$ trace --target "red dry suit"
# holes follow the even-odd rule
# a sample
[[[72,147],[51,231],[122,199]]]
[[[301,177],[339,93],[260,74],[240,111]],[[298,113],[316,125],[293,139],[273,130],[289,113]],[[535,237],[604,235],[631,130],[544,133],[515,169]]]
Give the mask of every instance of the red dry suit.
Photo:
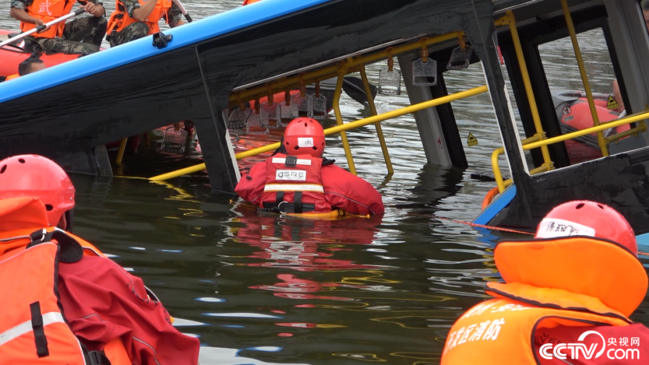
[[[66,318],[75,335],[91,350],[101,350],[104,344],[118,337],[120,337],[133,364],[182,364],[197,365],[200,344],[198,340],[180,333],[171,324],[168,312],[152,293],[147,291],[141,279],[131,275],[116,263],[109,259],[100,257],[85,256],[79,262],[72,264],[60,263],[59,268],[59,292]]]
[[[315,212],[327,212],[322,209],[341,209],[347,213],[361,215],[384,215],[384,208],[381,196],[371,184],[324,159],[319,172],[324,195],[324,199],[331,208],[326,208],[319,200]],[[272,159],[281,155],[277,154],[270,158],[271,162],[259,163],[252,167],[247,175],[243,176],[234,190],[242,199],[264,208],[264,199],[268,199],[275,203],[276,198],[270,199],[268,194],[264,193],[268,180],[277,176],[269,177],[268,165],[272,163]],[[288,156],[303,159],[323,160],[306,155],[300,156]],[[290,203],[294,201],[282,200]],[[308,201],[308,203],[315,203],[315,201]]]

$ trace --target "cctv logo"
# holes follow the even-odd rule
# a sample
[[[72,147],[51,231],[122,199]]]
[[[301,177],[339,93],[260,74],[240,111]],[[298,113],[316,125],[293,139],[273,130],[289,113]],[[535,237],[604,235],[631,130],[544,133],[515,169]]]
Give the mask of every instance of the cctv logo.
[[[570,359],[573,360],[584,359],[590,360],[600,358],[605,352],[608,359],[616,360],[631,360],[640,358],[640,353],[638,348],[612,348],[606,349],[606,340],[598,331],[588,331],[581,334],[577,341],[583,341],[588,335],[597,335],[601,340],[601,346],[597,343],[593,343],[588,347],[583,343],[568,343],[556,344],[548,343],[541,346],[539,350],[540,356],[545,359],[550,360],[554,358],[562,360]],[[639,339],[637,339],[637,344],[639,347]],[[616,341],[608,341],[611,343]]]

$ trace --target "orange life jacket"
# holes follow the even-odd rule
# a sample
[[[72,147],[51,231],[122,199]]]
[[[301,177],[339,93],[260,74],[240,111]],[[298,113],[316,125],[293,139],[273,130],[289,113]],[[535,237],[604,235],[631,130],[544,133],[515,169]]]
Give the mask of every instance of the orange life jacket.
[[[628,317],[635,311],[645,298],[649,284],[646,270],[635,255],[614,242],[595,237],[572,236],[563,238],[537,239],[532,241],[502,242],[498,244],[494,252],[494,258],[497,267],[505,282],[525,284],[535,287],[560,289],[570,293],[579,294],[598,299],[608,307],[612,308]]]
[[[126,13],[125,9],[120,0],[116,0],[116,10],[111,15],[108,22],[107,30],[107,34],[111,35],[114,32],[120,32],[130,25],[138,21],[137,19],[133,18]],[[160,32],[158,24],[160,19],[168,14],[168,10],[172,7],[172,0],[155,0],[156,4],[153,10],[145,20],[144,23],[146,23],[149,29],[149,35]],[[138,0],[141,5],[143,5],[147,2],[143,0]]]
[[[68,14],[77,0],[35,0],[32,4],[26,8],[26,11],[30,17],[39,19],[46,23]],[[65,27],[65,21],[63,21],[51,26],[48,30],[41,32],[36,32],[31,34],[32,37],[41,38],[48,38],[61,37]],[[36,27],[36,24],[31,23],[21,22],[20,27],[22,32],[30,30]]]
[[[104,256],[98,249],[88,242],[54,227],[49,227],[45,207],[41,201],[35,198],[21,197],[0,200],[0,291],[7,294],[3,297],[3,310],[0,314],[0,359],[7,360],[12,364],[91,364],[88,355],[72,332],[60,311],[61,305],[58,298],[57,277],[57,262],[76,262],[84,255]],[[104,352],[113,365],[125,365],[131,362],[120,338],[116,338],[105,345]]]
[[[16,73],[17,74],[13,74],[6,77],[5,80],[6,81],[20,77],[20,75]]]
[[[243,6],[251,4],[262,0],[244,0],[243,4],[242,4]]]
[[[453,326],[447,339],[441,364],[536,364],[533,347],[533,334],[536,329],[553,328],[559,325],[571,327],[598,326],[602,325],[625,326],[631,323],[628,318],[644,299],[647,291],[648,279],[644,267],[635,255],[617,243],[596,237],[571,236],[558,238],[499,243],[493,253],[496,265],[506,283],[488,283],[487,293],[497,298],[477,305],[462,316]]]
[[[319,213],[332,211],[331,205],[326,200],[322,183],[321,169],[323,160],[309,155],[288,156],[279,153],[267,159],[266,164],[266,181],[263,194],[260,203],[260,207],[268,209],[278,208],[282,213]]]
[[[440,364],[473,364],[494,365],[506,363],[526,365],[537,364],[533,344],[535,331],[544,328],[553,328],[559,325],[580,327],[593,326],[609,325],[614,326],[626,326],[632,322],[624,315],[604,305],[598,299],[557,289],[538,288],[522,284],[488,283],[488,293],[499,298],[483,302],[473,307],[457,320],[449,332]]]
[[[36,245],[0,261],[0,289],[3,294],[3,309],[0,313],[0,358],[12,364],[86,364],[81,345],[67,324],[60,310],[61,306],[56,293],[57,288],[56,259],[59,250],[56,244],[50,242]]]

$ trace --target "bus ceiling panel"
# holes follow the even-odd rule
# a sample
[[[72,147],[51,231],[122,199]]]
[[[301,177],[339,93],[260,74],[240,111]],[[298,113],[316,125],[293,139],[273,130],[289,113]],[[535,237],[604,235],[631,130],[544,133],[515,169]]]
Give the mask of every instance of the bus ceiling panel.
[[[337,64],[339,62],[354,57],[371,55],[379,51],[383,51],[389,47],[394,47],[418,41],[426,35],[419,35],[408,39],[399,39],[352,53],[298,69],[287,72],[261,80],[238,86],[234,88],[233,92],[235,92],[272,82],[285,78],[316,70]],[[446,60],[437,67],[441,67],[442,72],[446,72],[446,62],[449,58],[453,50],[458,47],[458,42],[456,38],[451,40],[445,41],[428,46],[428,50],[431,58],[438,60]],[[421,51],[419,48],[411,51],[403,53],[402,55],[419,55]],[[481,61],[474,53],[471,58],[470,62],[471,64]],[[372,63],[385,62],[384,59]],[[399,56],[395,52],[394,57]]]
[[[263,84],[287,77],[329,66],[349,58],[361,55],[365,55],[375,52],[373,51],[383,50],[389,47],[410,41],[413,39],[417,39],[420,37],[415,37],[410,39],[399,39],[358,51],[333,58],[329,60],[321,62],[294,70],[261,80],[239,86],[234,89],[234,92]]]
[[[238,31],[230,36],[203,42],[196,49],[205,67],[207,79],[223,86],[222,82],[228,83],[227,90],[239,90],[310,70],[321,69],[338,61],[362,53],[375,52],[408,40],[447,34],[459,31],[465,32],[471,41],[477,54],[488,52],[484,47],[485,39],[493,27],[489,22],[493,15],[492,3],[488,0],[407,0],[393,1],[354,0],[328,3],[316,9],[306,9],[297,17],[286,17]],[[244,73],[234,74],[232,70],[247,69]],[[224,71],[228,72],[228,81],[223,76]],[[242,50],[247,51],[242,59]]]

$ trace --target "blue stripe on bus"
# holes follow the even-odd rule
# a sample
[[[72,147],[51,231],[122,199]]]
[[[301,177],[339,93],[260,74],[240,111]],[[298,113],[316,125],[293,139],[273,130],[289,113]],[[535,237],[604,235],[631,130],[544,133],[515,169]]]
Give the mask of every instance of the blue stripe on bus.
[[[480,214],[480,215],[473,220],[473,223],[479,224],[486,225],[503,209],[512,201],[516,194],[516,187],[514,184],[509,187],[499,196],[484,210]]]

